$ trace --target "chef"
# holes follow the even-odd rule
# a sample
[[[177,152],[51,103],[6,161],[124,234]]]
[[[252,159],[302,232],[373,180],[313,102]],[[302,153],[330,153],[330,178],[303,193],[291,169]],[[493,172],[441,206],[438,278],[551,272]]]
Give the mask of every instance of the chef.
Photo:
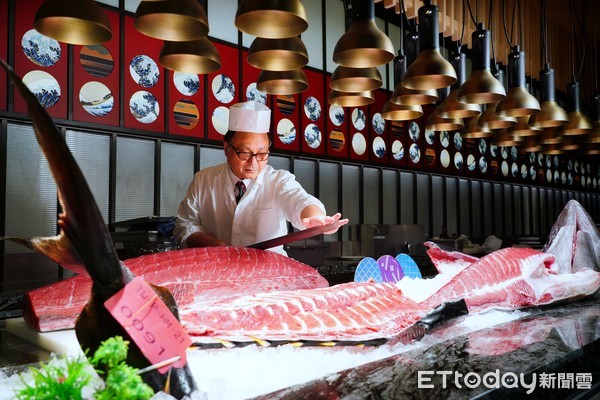
[[[339,221],[340,227],[349,221],[341,218],[340,213],[328,217],[321,201],[306,192],[289,171],[277,170],[268,164],[270,141],[269,135],[271,111],[267,106],[255,101],[249,101],[230,106],[229,129],[224,138],[224,152],[228,162],[198,171],[189,186],[185,198],[180,202],[174,233],[181,241],[183,246],[194,247],[232,245],[245,246],[288,234],[287,221],[300,230]],[[286,255],[282,245],[269,249]],[[337,228],[325,233],[335,233]]]

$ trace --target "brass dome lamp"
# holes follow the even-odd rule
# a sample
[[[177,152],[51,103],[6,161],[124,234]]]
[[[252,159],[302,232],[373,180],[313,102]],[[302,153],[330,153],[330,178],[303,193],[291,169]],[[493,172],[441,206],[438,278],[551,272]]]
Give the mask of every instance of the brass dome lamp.
[[[543,132],[538,138],[538,143],[544,146],[549,145],[559,144],[562,140],[560,136],[558,127],[551,127],[549,128],[543,128]]]
[[[535,127],[544,128],[560,126],[568,123],[569,119],[565,110],[557,104],[555,96],[555,82],[554,69],[550,68],[550,64],[546,63],[543,70],[540,71],[540,83],[541,93],[540,97],[541,101],[540,107],[540,111],[533,116],[530,124]]]
[[[423,111],[422,106],[417,104],[411,105],[395,104],[390,97],[384,105],[381,114],[384,119],[394,121],[400,121],[411,120],[419,118],[423,115]],[[405,58],[401,53],[399,56],[394,59],[393,72],[394,70],[394,83],[396,87],[400,86],[402,69],[399,64],[405,62]]]
[[[208,19],[205,11],[201,4],[196,0],[174,0],[152,1],[145,0],[140,2],[136,10],[134,24],[135,28],[140,32],[146,35],[157,39],[169,41],[188,41],[195,40],[207,35],[209,31]]]
[[[593,129],[592,123],[583,113],[580,108],[580,89],[579,82],[574,79],[567,85],[568,109],[569,122],[563,126],[562,134],[566,136],[575,135],[579,135],[587,133]]]
[[[459,102],[457,99],[458,91],[460,87],[464,82],[466,77],[466,58],[465,54],[460,52],[452,56],[451,61],[450,61],[456,72],[457,80],[451,87],[450,93],[444,102],[439,106],[438,115],[443,118],[466,118],[478,116],[481,114],[481,109],[478,104],[474,104]]]
[[[402,85],[409,89],[419,90],[438,89],[454,84],[457,79],[455,70],[449,62],[442,57],[439,46],[439,11],[437,6],[431,4],[430,0],[424,0],[424,6],[420,7],[418,11],[418,16],[420,28],[419,33],[419,52],[417,57],[414,62],[410,64],[403,78]]]
[[[356,107],[365,106],[374,103],[375,99],[373,93],[368,91],[364,92],[340,92],[335,90],[331,90],[328,100],[329,104],[333,104],[338,105],[344,107]]]
[[[259,69],[274,71],[282,71],[298,69],[304,67],[309,61],[307,50],[299,35],[287,38],[279,39],[273,39],[258,37],[254,39],[248,50],[247,62],[251,65]]]
[[[486,104],[495,103],[503,99],[506,95],[506,91],[503,85],[492,74],[490,68],[490,32],[484,29],[484,25],[480,23],[472,34],[472,69],[471,73],[467,79],[461,86],[457,94],[457,100],[461,102],[476,104]]]
[[[565,154],[564,150],[560,148],[558,144],[547,144],[549,145],[544,145],[542,150],[541,153],[548,155],[560,155]]]
[[[431,129],[435,131],[454,131],[463,128],[464,124],[462,119],[456,118],[443,118],[438,115],[438,111],[441,107],[439,105],[431,114],[428,118],[425,125],[427,129]],[[449,90],[448,86],[440,90],[441,95],[440,97],[441,105],[446,100]]]
[[[492,139],[492,143],[498,146],[516,146],[521,145],[522,141],[510,134],[507,129],[500,129],[494,133]]]
[[[472,139],[485,138],[493,136],[493,131],[486,127],[481,127],[478,123],[478,116],[472,116],[474,117],[464,118],[464,128],[460,131],[462,138],[467,139]]]
[[[398,79],[391,97],[391,101],[398,105],[419,105],[435,103],[439,97],[436,89],[421,90],[407,89],[402,83],[407,67],[416,59],[419,47],[418,25],[416,25],[407,31],[406,36],[406,56],[400,49],[398,55],[394,60],[394,75],[398,74]]]
[[[346,67],[359,68],[375,67],[381,65],[386,64],[393,60],[394,56],[394,49],[390,39],[377,27],[374,18],[374,0],[352,0],[351,6],[352,21],[346,31],[340,38],[334,47],[333,56],[333,61],[338,64]]]
[[[298,36],[308,28],[308,22],[305,8],[300,0],[242,0],[238,7],[235,17],[235,25],[238,30],[257,37],[273,39],[280,39]]]
[[[536,137],[534,136],[527,136],[529,137],[524,137],[523,143],[522,141],[519,146],[520,150],[521,150],[525,152],[538,152],[542,151],[543,147],[538,141]]]
[[[308,89],[308,83],[305,72],[301,69],[289,71],[272,71],[264,70],[260,72],[257,81],[257,89],[262,92],[274,95],[289,95],[302,92]]]
[[[98,4],[93,0],[46,0],[38,9],[34,18],[34,26],[36,30],[44,35],[55,39],[61,42],[80,45],[91,45],[103,43],[109,41],[112,37],[112,32],[109,19]]]
[[[165,41],[161,50],[159,57],[159,63],[164,67],[171,70],[188,73],[205,74],[217,71],[221,68],[221,60],[218,51],[212,42],[205,36],[200,39],[189,41],[177,42]]]
[[[534,127],[531,126],[530,122],[533,116],[523,116],[519,117],[516,117],[517,123],[507,129],[509,133],[516,137],[526,137],[535,136],[542,133],[542,128]]]
[[[570,136],[563,138],[563,140],[558,145],[558,147],[562,150],[566,152],[576,151],[582,149],[583,145],[580,141],[575,139],[581,137],[581,135],[578,136]]]
[[[497,114],[504,117],[518,117],[529,116],[536,113],[540,110],[540,105],[537,99],[528,92],[525,85],[525,53],[521,51],[518,45],[515,45],[512,52],[508,55],[508,73],[509,89],[505,98],[500,101],[496,109]]]
[[[480,115],[478,123],[481,126],[491,130],[500,129],[506,129],[516,124],[517,122],[516,118],[512,117],[505,117],[499,116],[496,112],[498,102],[495,103],[487,104],[486,110]]]
[[[334,71],[331,77],[330,86],[332,89],[343,92],[361,92],[375,90],[382,86],[382,78],[380,72],[376,67],[360,68],[353,68],[341,66],[338,66]]]

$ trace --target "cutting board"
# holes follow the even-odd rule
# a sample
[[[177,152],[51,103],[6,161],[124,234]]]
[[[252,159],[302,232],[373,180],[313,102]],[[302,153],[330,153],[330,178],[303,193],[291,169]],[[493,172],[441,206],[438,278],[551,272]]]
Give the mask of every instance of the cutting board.
[[[23,318],[14,318],[5,320],[5,330],[10,333],[39,347],[43,349],[58,355],[71,356],[84,355],[81,349],[74,330],[65,330],[49,332],[38,332],[28,327]]]

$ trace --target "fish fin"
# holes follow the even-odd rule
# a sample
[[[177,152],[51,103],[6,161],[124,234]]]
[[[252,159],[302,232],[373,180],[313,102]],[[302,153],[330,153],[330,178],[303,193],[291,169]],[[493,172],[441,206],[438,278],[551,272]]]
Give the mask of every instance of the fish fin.
[[[77,257],[79,257],[96,285],[100,285],[110,291],[121,289],[125,285],[124,267],[119,260],[110,234],[82,172],[70,151],[63,137],[55,125],[52,119],[33,94],[9,65],[0,57],[0,64],[7,72],[8,76],[27,104],[28,113],[32,120],[36,138],[45,156],[57,186],[58,196],[63,212],[59,217],[58,225],[70,244],[68,248],[76,249]]]
[[[259,346],[264,347],[270,347],[271,345],[271,343],[267,341],[256,337],[251,336],[247,336],[253,341],[256,342]]]
[[[30,239],[8,236],[10,237],[1,237],[0,240],[7,240],[21,245],[42,254],[59,265],[81,275],[90,276],[83,265],[77,252],[70,244],[67,238],[62,233],[52,237],[35,237]]]

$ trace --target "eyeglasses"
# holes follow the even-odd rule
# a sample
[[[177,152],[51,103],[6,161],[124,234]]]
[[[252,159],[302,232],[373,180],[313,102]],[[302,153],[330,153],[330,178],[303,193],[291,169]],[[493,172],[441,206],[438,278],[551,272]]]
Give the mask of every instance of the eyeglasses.
[[[237,155],[238,158],[242,161],[246,161],[251,160],[255,156],[257,161],[265,161],[269,158],[270,152],[255,153],[244,151],[240,151],[234,146],[229,142],[227,142],[228,144],[233,150]]]

